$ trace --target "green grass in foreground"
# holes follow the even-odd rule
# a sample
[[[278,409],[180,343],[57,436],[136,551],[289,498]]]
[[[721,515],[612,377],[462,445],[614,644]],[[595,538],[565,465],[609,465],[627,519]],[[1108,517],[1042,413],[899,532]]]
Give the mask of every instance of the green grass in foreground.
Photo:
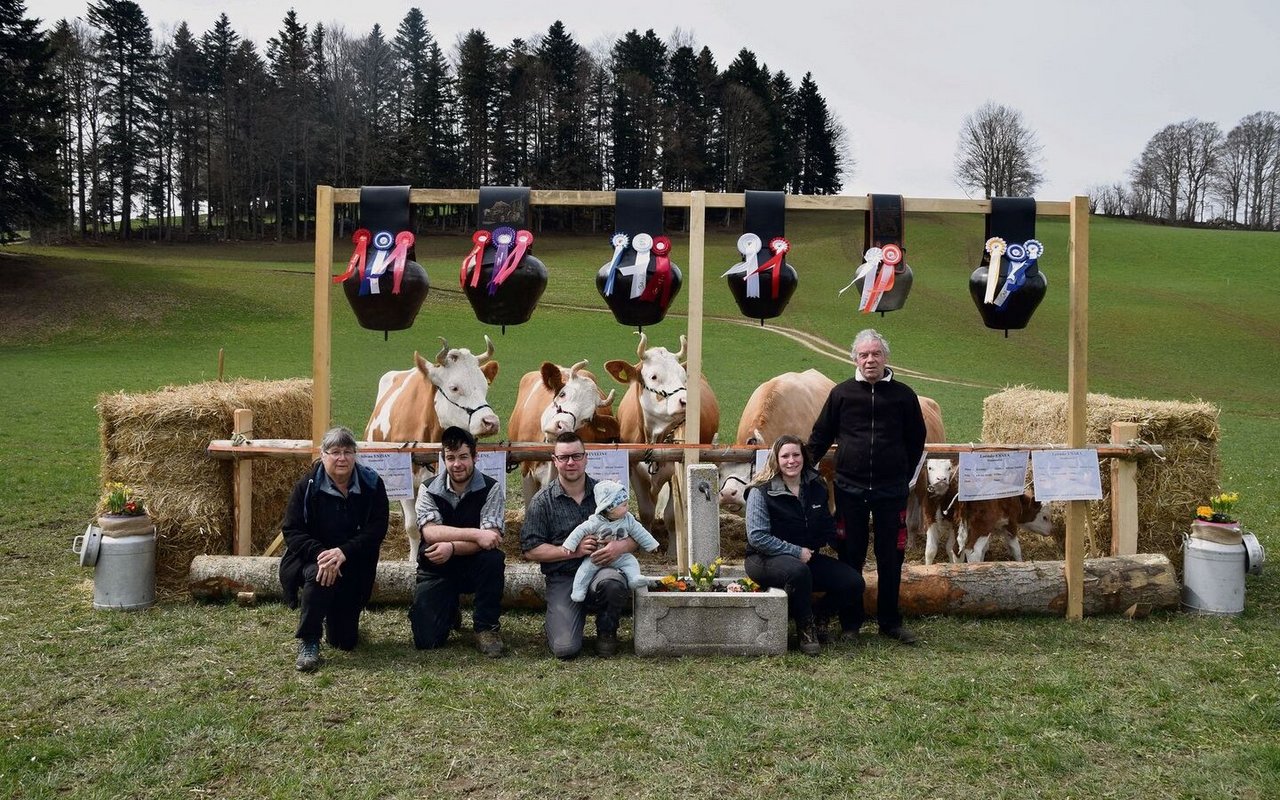
[[[250,609],[171,603],[137,615],[92,612],[88,576],[66,549],[89,516],[98,487],[96,396],[213,378],[218,347],[226,347],[229,377],[279,378],[310,374],[311,254],[309,246],[11,248],[0,256],[0,393],[8,418],[0,431],[0,655],[0,797],[566,796],[717,797],[852,795],[899,797],[1280,797],[1280,585],[1275,568],[1249,581],[1246,613],[1230,621],[1166,614],[1145,621],[933,618],[918,621],[925,646],[907,650],[873,638],[816,659],[803,658],[551,661],[540,644],[539,614],[508,614],[503,625],[514,654],[496,664],[480,658],[464,638],[441,653],[412,652],[403,608],[378,609],[367,617],[367,648],[333,657],[315,677],[292,672],[294,615],[276,604]],[[1091,389],[1119,395],[1208,400],[1222,406],[1224,486],[1242,491],[1242,516],[1276,554],[1280,429],[1273,398],[1280,369],[1280,292],[1264,272],[1280,255],[1280,240],[1272,235],[1175,230],[1096,220],[1092,228]],[[916,285],[907,310],[869,321],[891,337],[895,363],[938,379],[911,382],[944,404],[950,439],[977,438],[983,396],[1011,382],[1065,390],[1066,316],[1065,225],[1041,219],[1050,293],[1028,330],[1005,339],[982,328],[964,287],[981,243],[980,219],[938,216],[907,220]],[[606,315],[556,305],[599,305],[589,278],[608,253],[596,239],[541,237],[536,247],[554,277],[535,319],[502,335],[477,323],[453,286],[465,238],[428,237],[420,249],[435,285],[414,331],[382,337],[356,328],[341,298],[334,303],[334,409],[337,420],[362,427],[381,371],[407,366],[414,347],[434,354],[437,334],[474,349],[490,331],[503,367],[490,399],[505,417],[520,374],[543,360],[631,358],[636,338]],[[843,347],[864,324],[835,293],[852,275],[862,220],[803,213],[788,219],[803,284],[780,323],[820,333]],[[751,389],[769,374],[814,366],[839,380],[849,367],[763,331],[712,319],[706,325],[707,374],[718,393],[728,436]],[[707,275],[732,263],[734,232],[709,236]],[[708,277],[707,314],[738,317],[721,279]],[[653,343],[674,346],[684,322],[674,317],[649,331]]]

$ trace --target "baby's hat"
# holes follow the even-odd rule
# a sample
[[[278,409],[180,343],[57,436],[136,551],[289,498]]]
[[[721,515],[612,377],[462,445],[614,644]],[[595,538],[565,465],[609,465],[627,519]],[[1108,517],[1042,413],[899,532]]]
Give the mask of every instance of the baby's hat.
[[[628,498],[626,489],[619,482],[608,480],[601,480],[594,486],[594,498],[596,502],[595,513],[603,515],[616,506],[627,502]]]

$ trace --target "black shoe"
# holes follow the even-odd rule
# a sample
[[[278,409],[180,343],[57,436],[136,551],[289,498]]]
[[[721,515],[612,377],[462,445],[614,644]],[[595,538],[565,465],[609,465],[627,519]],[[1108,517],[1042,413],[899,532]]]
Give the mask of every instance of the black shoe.
[[[601,657],[609,657],[614,655],[617,651],[619,643],[616,632],[597,632],[597,636],[595,650],[597,655]]]
[[[810,624],[798,626],[798,647],[801,652],[808,655],[818,655],[821,651],[821,644],[818,638],[817,629],[815,624],[811,622]]]
[[[829,643],[831,639],[829,628],[829,620],[823,617],[819,617],[815,619],[814,625],[817,639],[819,643],[825,645]]]
[[[304,641],[300,643],[296,663],[296,670],[303,672],[312,672],[316,670],[320,663],[320,642],[314,641]]]
[[[899,626],[888,630],[880,629],[880,635],[896,640],[902,644],[907,645],[914,645],[917,641],[917,636],[907,628],[903,626]]]
[[[861,640],[860,629],[842,629],[839,635],[839,640],[841,643],[852,644],[858,644]]]
[[[475,635],[475,644],[478,651],[489,658],[497,658],[503,655],[504,649],[504,644],[497,630],[488,630],[486,631],[478,631]]]

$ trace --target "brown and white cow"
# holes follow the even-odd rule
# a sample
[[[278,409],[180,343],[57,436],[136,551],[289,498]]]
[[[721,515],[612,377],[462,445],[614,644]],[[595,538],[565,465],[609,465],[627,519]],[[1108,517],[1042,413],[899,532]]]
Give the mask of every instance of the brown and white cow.
[[[688,374],[682,362],[686,349],[686,336],[680,335],[681,349],[674,354],[664,347],[648,347],[647,336],[641,332],[637,353],[639,360],[634,364],[618,359],[608,361],[605,368],[618,382],[629,386],[617,409],[622,442],[659,443],[668,440],[685,421]],[[674,473],[674,464],[667,463],[656,467],[651,474],[649,464],[640,462],[632,467],[632,478],[641,524],[652,528],[658,494]],[[698,443],[712,443],[719,427],[719,410],[716,398],[704,376],[700,376],[700,411]],[[674,508],[669,503],[663,515],[668,533],[674,526]]]
[[[365,431],[366,441],[419,442],[426,443],[439,442],[444,429],[453,426],[464,428],[479,438],[498,434],[500,420],[487,401],[488,388],[498,372],[498,362],[492,360],[494,349],[492,340],[485,335],[486,351],[477,357],[467,349],[450,349],[447,342],[441,337],[442,347],[433,365],[414,352],[414,369],[387,372],[380,380],[374,408]],[[416,561],[420,540],[413,500],[401,500],[411,561]],[[425,469],[415,470],[415,485],[425,479]]]
[[[955,532],[948,511],[954,496],[954,463],[948,458],[928,458],[925,463],[908,498],[907,526],[908,530],[908,547],[913,546],[922,530],[926,535],[925,565],[933,562],[940,541],[955,542]],[[917,396],[926,429],[926,443],[945,443],[946,435],[939,404],[930,397]],[[948,544],[948,557],[954,562],[954,545]]]
[[[806,440],[835,382],[814,368],[801,372],[787,372],[769,379],[756,388],[746,404],[737,429],[735,445],[742,446],[761,445],[770,447],[779,435],[792,434]],[[720,490],[719,501],[722,508],[739,512],[745,509],[745,488],[750,478],[752,463],[725,463],[720,466]]]
[[[1022,561],[1021,548],[1017,538],[1019,528],[1046,536],[1052,536],[1049,509],[1034,498],[1030,492],[1006,498],[959,502],[956,507],[957,551],[969,564],[983,561],[992,536],[1004,536],[1015,561]]]
[[[508,423],[508,439],[513,442],[548,442],[562,432],[577,431],[586,443],[618,441],[620,437],[618,420],[613,415],[612,403],[616,392],[612,388],[606,397],[598,386],[595,376],[584,368],[588,361],[582,360],[567,368],[544,361],[539,371],[528,372],[521,379],[515,406]],[[526,509],[534,494],[551,480],[553,465],[549,462],[523,462],[522,467],[522,490]]]

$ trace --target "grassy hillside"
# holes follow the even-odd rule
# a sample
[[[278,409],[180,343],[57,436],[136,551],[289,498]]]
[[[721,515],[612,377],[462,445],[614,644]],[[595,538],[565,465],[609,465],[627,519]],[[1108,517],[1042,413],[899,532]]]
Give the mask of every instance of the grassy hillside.
[[[66,547],[92,514],[98,475],[97,395],[212,379],[223,347],[229,377],[280,378],[311,374],[311,247],[231,244],[222,246],[4,248],[0,253],[0,468],[1,637],[0,794],[7,797],[342,796],[581,796],[692,797],[821,795],[1055,797],[1280,797],[1280,582],[1275,568],[1249,581],[1246,614],[1227,620],[1168,614],[1138,623],[1117,619],[918,620],[925,646],[912,651],[873,641],[837,647],[821,658],[640,660],[552,662],[541,645],[539,614],[503,617],[512,658],[483,664],[465,639],[438,653],[412,652],[402,608],[369,613],[366,649],[335,658],[315,677],[292,673],[293,614],[276,604],[250,609],[172,603],[142,615],[92,612],[89,583]],[[1268,274],[1280,258],[1280,236],[1185,230],[1095,219],[1092,228],[1090,388],[1115,395],[1217,402],[1222,408],[1224,486],[1241,491],[1241,514],[1274,554],[1280,551],[1280,416],[1274,408],[1280,361],[1280,292]],[[927,376],[909,382],[942,403],[953,441],[978,437],[982,397],[1008,384],[1066,389],[1066,221],[1040,219],[1050,293],[1026,332],[984,330],[966,288],[983,240],[980,217],[915,215],[907,219],[908,258],[917,279],[906,309],[873,319],[858,316],[853,297],[835,297],[860,261],[862,216],[815,212],[787,217],[801,287],[779,324],[820,334],[844,351],[856,330],[874,324],[892,340],[894,365]],[[362,429],[381,372],[408,366],[414,348],[433,355],[439,334],[473,350],[492,334],[502,368],[490,400],[505,419],[520,375],[541,362],[632,358],[637,338],[602,309],[591,276],[610,254],[603,237],[541,237],[535,246],[553,279],[531,323],[500,332],[476,322],[455,281],[469,238],[425,236],[417,248],[435,286],[413,330],[389,336],[358,329],[340,293],[334,296],[333,408],[337,420]],[[706,372],[719,397],[727,439],[752,388],[771,374],[812,366],[842,380],[849,364],[799,347],[769,327],[743,327],[720,272],[735,262],[736,231],[715,231],[707,247]],[[648,331],[653,343],[675,348],[684,321],[674,315]],[[677,238],[675,262],[688,265],[686,244]]]

